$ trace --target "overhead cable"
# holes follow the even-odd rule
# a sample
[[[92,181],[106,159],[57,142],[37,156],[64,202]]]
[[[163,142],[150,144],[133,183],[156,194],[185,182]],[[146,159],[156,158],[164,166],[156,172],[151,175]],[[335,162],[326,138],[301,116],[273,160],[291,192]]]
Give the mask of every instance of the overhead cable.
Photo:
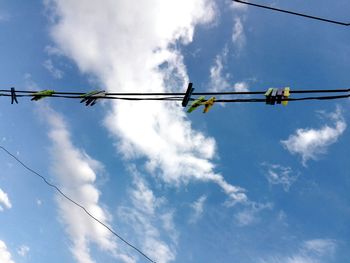
[[[291,11],[277,8],[272,7],[258,4],[239,0],[233,0],[231,1],[237,2],[243,4],[249,5],[265,9],[268,9],[273,11],[285,13],[298,16],[304,17],[310,19],[318,20],[324,22],[331,23],[344,26],[349,26],[350,24],[350,23],[348,23],[332,20],[320,17],[314,16],[309,15],[301,13]]]
[[[157,263],[154,261],[138,248],[132,244],[122,237],[110,227],[101,221],[93,215],[82,205],[68,196],[58,187],[54,184],[51,183],[43,176],[29,167],[25,164],[13,154],[10,152],[4,147],[0,145],[0,147],[3,151],[14,159],[19,163],[26,169],[33,174],[41,178],[44,182],[46,184],[51,187],[64,198],[73,204],[81,209],[91,218],[96,222],[101,225],[111,233],[127,245],[136,251],[149,261],[153,263]]]

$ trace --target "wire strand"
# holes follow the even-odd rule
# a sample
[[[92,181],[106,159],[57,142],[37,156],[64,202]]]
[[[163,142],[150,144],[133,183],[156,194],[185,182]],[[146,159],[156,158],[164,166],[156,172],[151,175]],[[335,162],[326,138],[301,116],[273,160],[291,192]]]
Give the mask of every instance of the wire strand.
[[[237,2],[243,4],[249,5],[265,9],[267,9],[275,11],[289,14],[303,17],[307,18],[321,21],[331,23],[340,25],[345,26],[349,26],[350,24],[350,23],[348,23],[332,20],[320,17],[308,15],[307,14],[299,13],[287,10],[275,8],[267,6],[239,0],[233,0],[231,1]]]
[[[43,176],[29,167],[20,160],[13,154],[10,152],[4,147],[0,145],[0,148],[6,153],[16,160],[19,163],[26,169],[32,173],[39,177],[49,186],[53,188],[62,196],[67,200],[83,210],[87,215],[101,225],[127,245],[135,250],[149,261],[153,263],[157,263],[154,261],[143,252],[135,246],[130,243],[122,237],[111,228],[109,226],[102,222],[94,216],[82,205],[65,194],[60,188],[55,185],[51,183]]]

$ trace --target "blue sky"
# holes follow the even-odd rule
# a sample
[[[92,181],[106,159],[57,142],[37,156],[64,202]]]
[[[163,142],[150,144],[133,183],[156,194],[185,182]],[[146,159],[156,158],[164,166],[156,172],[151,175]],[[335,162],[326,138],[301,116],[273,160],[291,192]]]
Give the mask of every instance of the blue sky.
[[[176,262],[313,263],[344,262],[349,258],[350,232],[349,222],[350,218],[348,143],[349,101],[313,101],[289,103],[287,107],[258,104],[216,104],[207,115],[197,111],[187,114],[180,104],[169,102],[98,102],[96,106],[88,108],[72,100],[47,99],[35,102],[20,97],[18,105],[11,105],[7,97],[2,97],[0,105],[0,144],[18,156],[21,160],[59,186],[66,194],[86,206],[90,212],[159,263]],[[350,81],[348,71],[350,50],[348,28],[231,3],[227,1],[202,0],[186,1],[129,1],[33,0],[33,1],[0,1],[0,80],[4,90],[13,86],[20,90],[86,91],[100,89],[116,92],[184,91],[190,79],[197,91],[260,91],[272,87],[290,87],[294,89],[328,89],[347,88]],[[5,153],[0,154],[0,263],[51,262],[148,262],[77,209],[61,198],[38,178],[27,172]],[[262,1],[258,3],[348,22],[349,2],[342,0],[332,3],[328,1]]]

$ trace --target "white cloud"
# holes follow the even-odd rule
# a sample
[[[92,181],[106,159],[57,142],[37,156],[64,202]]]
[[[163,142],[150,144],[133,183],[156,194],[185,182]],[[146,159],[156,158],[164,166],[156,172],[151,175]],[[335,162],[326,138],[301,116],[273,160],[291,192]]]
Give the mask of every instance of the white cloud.
[[[309,159],[317,160],[319,156],[326,153],[327,149],[330,145],[335,143],[345,130],[347,125],[342,115],[342,111],[338,108],[334,113],[328,114],[332,121],[334,122],[333,126],[325,125],[319,129],[305,128],[307,129],[297,129],[295,134],[289,136],[288,140],[282,140],[281,143],[290,153],[295,154],[299,154],[302,158],[302,162],[304,166]]]
[[[201,197],[192,204],[191,205],[192,210],[193,208],[193,213],[190,219],[190,223],[196,223],[202,216],[204,209],[204,204],[207,199],[207,197],[206,195],[202,195]]]
[[[258,214],[262,211],[267,209],[270,210],[274,207],[272,203],[268,203],[264,204],[260,203],[250,202],[250,204],[240,212],[238,212],[235,216],[236,223],[240,226],[246,226],[251,225],[257,223],[260,219]]]
[[[0,211],[3,211],[5,207],[6,208],[9,209],[13,206],[12,205],[10,201],[6,192],[4,192],[0,187]]]
[[[160,263],[165,263],[175,260],[176,254],[176,244],[178,235],[173,222],[173,211],[167,211],[163,212],[166,200],[163,198],[156,197],[153,192],[149,187],[147,183],[137,172],[134,167],[131,171],[134,175],[133,186],[130,190],[131,205],[120,207],[118,213],[120,220],[124,220],[132,229],[134,232],[143,252],[144,252],[153,260]],[[167,234],[172,240],[171,245],[167,244],[161,237]],[[162,235],[160,226],[162,226],[165,232]]]
[[[47,107],[41,110],[41,114],[45,114],[50,129],[49,136],[52,142],[51,151],[52,162],[51,167],[52,172],[56,176],[60,189],[68,196],[85,207],[88,211],[104,224],[108,225],[108,214],[99,203],[99,198],[100,194],[95,185],[96,176],[96,172],[100,171],[102,166],[98,161],[94,160],[81,150],[78,149],[72,144],[69,132],[62,117],[51,109]],[[61,219],[71,240],[72,244],[71,250],[77,262],[84,263],[91,263],[95,261],[91,258],[89,245],[93,243],[103,250],[108,251],[114,256],[118,257],[124,262],[134,262],[131,258],[123,254],[116,253],[116,244],[110,232],[88,216],[80,209],[58,195],[57,200],[59,206]]]
[[[19,247],[17,251],[18,254],[23,257],[27,257],[25,256],[29,253],[30,249],[28,246],[24,245],[23,245]]]
[[[225,91],[229,91],[244,92],[249,91],[248,83],[244,82],[238,82],[233,85],[230,82],[231,75],[228,73],[224,73],[224,64],[226,63],[229,52],[229,50],[226,46],[221,52],[221,53],[217,55],[215,59],[214,64],[210,69],[210,88],[211,90],[216,92]]]
[[[290,188],[293,183],[298,179],[298,175],[294,175],[294,173],[291,167],[286,167],[281,165],[275,164],[271,164],[263,163],[263,166],[267,167],[267,171],[265,175],[268,181],[271,185],[282,185],[282,186],[285,191],[289,191]]]
[[[230,5],[231,9],[235,11],[246,11],[248,9],[248,5],[232,1],[229,2],[231,2]]]
[[[312,239],[314,240],[309,240],[303,243],[303,250],[306,251],[314,253],[318,256],[329,255],[333,255],[335,252],[337,247],[337,243],[335,240],[331,239]]]
[[[43,64],[43,65],[51,74],[55,79],[59,79],[63,78],[64,72],[56,68],[53,64],[52,60],[51,59],[47,59]]]
[[[246,40],[245,34],[244,32],[244,28],[241,17],[235,17],[234,19],[234,23],[232,33],[232,41],[235,46],[240,50],[244,47]]]
[[[247,92],[249,91],[249,87],[247,83],[245,82],[238,82],[234,84],[233,90],[237,92]]]
[[[227,58],[228,53],[228,49],[226,46],[221,53],[216,56],[214,65],[210,68],[210,72],[211,88],[214,91],[224,91],[229,89],[231,85],[229,83],[230,74],[223,74],[224,64]]]
[[[0,262],[3,263],[14,263],[14,262],[11,258],[11,253],[9,252],[5,242],[1,240],[0,241]]]
[[[213,1],[203,0],[186,1],[144,0],[136,2],[116,0],[90,1],[75,0],[59,1],[51,0],[47,5],[54,4],[55,23],[51,31],[53,38],[62,51],[77,63],[82,72],[92,73],[99,78],[109,92],[131,91],[140,92],[172,90],[187,86],[188,79],[180,50],[174,49],[178,42],[185,44],[192,41],[195,26],[211,22],[215,17]],[[232,200],[232,203],[245,201],[246,197],[241,188],[233,186],[224,180],[223,176],[214,172],[215,142],[213,138],[206,137],[203,133],[193,130],[182,108],[174,103],[152,102],[124,102],[113,103],[112,109],[106,121],[106,125],[111,133],[118,141],[118,150],[128,159],[146,157],[149,171],[166,183],[178,185],[195,180],[217,183]]]
[[[329,260],[333,257],[336,251],[337,246],[337,242],[335,240],[327,239],[312,239],[314,240],[309,240],[301,243],[299,248],[297,252],[293,255],[285,256],[276,255],[271,257],[267,259],[262,259],[258,262],[263,263],[277,263],[281,262],[292,263],[323,263],[330,262]]]

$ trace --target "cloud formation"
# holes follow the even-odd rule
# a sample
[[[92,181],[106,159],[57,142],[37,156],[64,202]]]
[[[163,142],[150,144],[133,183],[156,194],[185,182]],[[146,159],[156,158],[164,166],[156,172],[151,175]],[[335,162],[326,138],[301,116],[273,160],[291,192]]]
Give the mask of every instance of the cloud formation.
[[[298,250],[294,255],[286,256],[273,256],[267,259],[261,259],[258,263],[277,263],[281,262],[290,263],[323,263],[330,262],[336,251],[337,245],[337,241],[330,239],[314,239],[303,242]]]
[[[210,89],[215,92],[232,91],[240,92],[244,92],[249,91],[248,83],[244,82],[238,82],[233,85],[230,82],[231,75],[228,73],[224,73],[224,66],[227,61],[227,59],[229,52],[229,50],[226,46],[221,52],[221,53],[216,56],[214,63],[210,69]]]
[[[6,243],[4,241],[0,240],[0,262],[3,263],[16,263],[12,260],[11,255],[11,254],[8,250]]]
[[[64,74],[63,71],[62,71],[55,67],[51,59],[48,59],[44,61],[43,66],[50,72],[53,77],[53,78],[58,79],[64,78],[63,77]]]
[[[329,146],[335,143],[338,139],[344,132],[347,126],[341,111],[338,107],[335,112],[326,115],[334,122],[333,126],[325,125],[319,129],[308,128],[304,129],[297,129],[295,133],[289,136],[287,140],[282,140],[281,142],[284,148],[288,150],[292,154],[297,154],[301,156],[303,165],[306,166],[307,161],[311,159],[313,160],[317,160],[319,156],[326,153]]]
[[[289,191],[290,188],[293,183],[298,179],[298,175],[295,175],[291,167],[286,167],[281,165],[275,164],[273,164],[263,163],[263,166],[267,168],[265,175],[270,185],[281,185],[285,191]]]
[[[108,212],[104,210],[99,203],[99,198],[100,194],[94,183],[96,179],[96,173],[102,169],[102,165],[97,161],[93,159],[83,151],[78,149],[72,144],[69,132],[65,123],[62,117],[51,109],[47,108],[42,110],[42,114],[49,114],[46,119],[49,123],[49,137],[52,143],[51,150],[51,169],[57,180],[60,188],[65,194],[77,202],[81,204],[93,215],[102,222],[109,225]],[[128,255],[116,253],[117,246],[110,233],[102,226],[86,215],[81,209],[59,196],[56,196],[60,211],[60,216],[72,243],[71,250],[77,262],[84,263],[93,263],[94,261],[90,255],[89,243],[94,243],[101,249],[109,252],[120,259],[124,262],[134,262]]]
[[[232,34],[232,41],[234,45],[236,45],[239,50],[242,49],[245,44],[246,39],[244,31],[244,27],[242,22],[242,18],[240,17],[236,17],[234,20],[234,22]]]
[[[140,245],[143,252],[144,252],[153,260],[160,263],[164,263],[174,261],[176,256],[176,247],[177,235],[178,235],[173,222],[173,212],[164,211],[165,198],[161,197],[156,197],[155,195],[146,182],[137,171],[135,167],[130,170],[133,175],[133,186],[129,190],[129,194],[131,201],[131,205],[123,206],[118,209],[118,214],[121,221],[123,221],[129,225],[134,233],[133,235],[137,240]],[[172,241],[165,242],[162,237],[169,236]],[[161,233],[160,229],[164,230],[166,234]]]
[[[26,257],[30,250],[30,248],[26,245],[22,245],[18,248],[17,252],[20,256],[25,257]]]
[[[207,199],[207,196],[205,195],[203,195],[197,199],[192,205],[191,203],[191,208],[193,209],[193,213],[190,219],[190,223],[196,223],[201,217],[203,213],[204,209],[204,204]]]
[[[3,211],[6,207],[6,209],[10,209],[12,206],[11,202],[10,201],[6,192],[4,192],[0,187],[0,211]]]
[[[91,73],[99,78],[102,84],[109,92],[135,91],[133,92],[168,91],[183,89],[187,86],[188,78],[181,53],[176,47],[178,43],[186,44],[192,41],[194,29],[197,25],[209,23],[215,18],[215,9],[213,1],[205,0],[186,1],[143,0],[137,2],[104,0],[99,2],[76,0],[58,1],[48,0],[47,5],[52,11],[55,22],[51,31],[52,37],[63,53],[75,61],[82,72]],[[215,156],[215,142],[213,138],[207,137],[202,133],[194,130],[180,106],[173,103],[125,102],[114,103],[105,124],[118,143],[118,151],[127,159],[145,158],[148,171],[165,183],[176,185],[185,184],[193,180],[217,183],[234,202],[244,202],[246,197],[241,188],[229,184],[221,175],[214,172],[215,166],[212,161]]]
[[[258,222],[259,222],[260,218],[259,217],[259,213],[264,210],[270,210],[274,207],[272,203],[267,203],[265,204],[253,202],[249,202],[249,206],[246,207],[246,208],[239,212],[235,215],[235,220],[237,224],[237,225],[242,227],[254,224]]]

